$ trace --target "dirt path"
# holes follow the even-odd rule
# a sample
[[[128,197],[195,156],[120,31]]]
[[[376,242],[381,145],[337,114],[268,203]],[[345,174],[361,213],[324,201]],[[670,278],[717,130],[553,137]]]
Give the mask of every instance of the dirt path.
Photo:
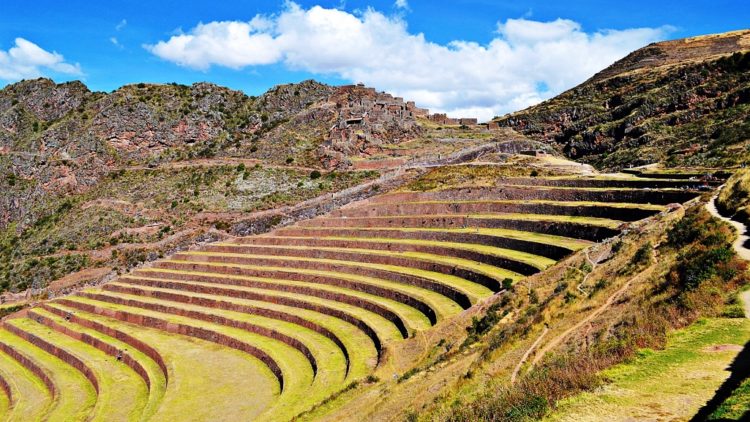
[[[738,255],[745,260],[750,261],[750,249],[743,246],[750,240],[750,236],[748,234],[747,228],[744,224],[721,215],[716,207],[715,202],[719,192],[723,187],[723,185],[717,189],[717,194],[706,204],[706,208],[709,213],[734,227],[737,231],[738,235],[737,238],[733,244],[733,247]]]
[[[523,364],[528,360],[529,355],[533,352],[544,337],[549,331],[549,328],[545,326],[544,330],[531,346],[527,350],[518,363],[514,369],[510,379],[511,384],[514,384]]]
[[[651,274],[656,266],[656,261],[648,267],[630,279],[607,299],[601,306],[581,320],[579,322],[551,340],[539,351],[533,360],[529,369],[533,368],[551,350],[561,343],[572,333],[592,321],[608,309],[635,281],[644,278]]]
[[[723,187],[723,185],[717,189],[717,192],[705,206],[708,212],[713,216],[729,224],[737,230],[738,235],[732,246],[739,257],[747,261],[750,261],[750,250],[744,246],[750,238],[748,235],[748,228],[744,224],[721,215],[718,210],[715,203],[719,193]],[[740,298],[743,304],[746,317],[750,319],[750,290],[745,291],[740,293]]]

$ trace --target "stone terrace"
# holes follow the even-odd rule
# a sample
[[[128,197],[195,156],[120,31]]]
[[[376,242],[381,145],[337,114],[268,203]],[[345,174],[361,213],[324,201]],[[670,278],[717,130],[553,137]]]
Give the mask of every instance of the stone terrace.
[[[404,191],[388,193],[347,206],[330,214],[265,234],[210,244],[199,250],[182,252],[106,284],[39,305],[2,323],[0,334],[0,392],[6,395],[9,419],[113,419],[250,418],[286,421],[354,382],[387,366],[389,346],[446,320],[525,277],[543,271],[570,254],[617,235],[635,221],[669,211],[669,205],[697,198],[700,182],[686,179],[559,178],[508,178],[499,186],[422,192]]]

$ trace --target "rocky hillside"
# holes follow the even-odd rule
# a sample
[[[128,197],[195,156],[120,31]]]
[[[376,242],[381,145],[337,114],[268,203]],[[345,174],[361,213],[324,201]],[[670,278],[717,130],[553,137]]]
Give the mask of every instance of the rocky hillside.
[[[416,118],[427,112],[402,99],[361,86],[332,87],[312,81],[278,86],[257,97],[204,82],[190,86],[142,84],[125,86],[111,93],[91,92],[81,81],[57,84],[46,78],[9,85],[0,91],[0,290],[39,289],[51,282],[95,268],[94,275],[126,269],[205,236],[206,230],[230,231],[235,224],[250,213],[291,205],[366,182],[378,173],[351,169],[351,161],[382,153],[391,144],[413,140],[421,134]],[[279,213],[262,220],[278,223]]]
[[[615,168],[659,162],[672,166],[732,166],[750,159],[750,30],[652,44],[632,53],[582,84],[542,104],[496,119],[501,126],[511,127],[532,138],[552,143],[568,156],[606,168]]]
[[[259,160],[264,164],[346,167],[348,158],[366,152],[370,153],[387,139],[408,140],[418,134],[414,117],[402,100],[362,87],[333,87],[310,81],[276,87],[259,97],[250,97],[240,92],[206,83],[195,84],[191,86],[138,84],[123,87],[109,94],[89,91],[81,82],[57,84],[45,78],[11,85],[0,91],[0,183],[5,194],[0,195],[0,227],[27,215],[41,202],[48,202],[48,196],[85,192],[114,170],[141,166],[152,167],[172,162],[204,158],[234,157]],[[363,106],[363,96],[379,100],[378,105],[398,108],[398,112],[368,115],[365,122],[360,121],[367,111]],[[348,129],[353,115],[359,118],[357,131]],[[341,130],[352,132],[341,137]],[[376,107],[374,99],[366,105]]]

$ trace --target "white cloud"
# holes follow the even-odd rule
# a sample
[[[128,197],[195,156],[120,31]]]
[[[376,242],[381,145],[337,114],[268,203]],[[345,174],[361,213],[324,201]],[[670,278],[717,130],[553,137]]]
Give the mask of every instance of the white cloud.
[[[306,9],[289,1],[280,13],[273,15],[258,15],[249,22],[229,21],[202,23],[189,31],[145,47],[159,57],[186,67],[203,70],[218,66],[240,69],[245,67],[281,63],[290,69],[337,76],[355,82],[362,82],[410,99],[435,111],[446,111],[453,115],[472,114],[484,119],[535,104],[581,82],[634,49],[664,38],[671,31],[670,27],[609,30],[587,33],[574,21],[562,19],[546,22],[523,19],[509,19],[498,24],[496,37],[486,44],[457,40],[444,45],[428,41],[423,34],[410,33],[402,17],[385,15],[372,9],[357,14],[316,6]]]
[[[15,46],[6,51],[0,50],[0,80],[7,80],[7,81],[39,77],[43,75],[45,70],[70,75],[82,75],[81,69],[79,64],[72,64],[65,61],[63,56],[56,52],[48,52],[32,42],[21,38],[15,38]]]
[[[126,27],[127,25],[127,21],[126,19],[122,19],[115,27],[116,32],[117,31],[120,31]]]
[[[403,9],[407,9],[409,8],[408,1],[406,0],[396,0],[394,4],[396,8]]]

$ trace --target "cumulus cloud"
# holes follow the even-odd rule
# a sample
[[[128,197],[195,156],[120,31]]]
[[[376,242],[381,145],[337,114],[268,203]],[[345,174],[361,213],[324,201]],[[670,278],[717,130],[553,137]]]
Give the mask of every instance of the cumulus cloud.
[[[396,8],[403,9],[407,9],[409,8],[408,1],[406,0],[396,0],[394,4]]]
[[[45,71],[51,71],[63,74],[72,75],[82,75],[81,69],[79,63],[72,64],[65,61],[63,56],[56,52],[48,52],[32,42],[22,38],[15,38],[15,46],[6,51],[0,50],[0,80],[7,80],[7,81],[39,77],[43,75]]]
[[[189,31],[145,47],[160,58],[194,69],[207,70],[213,65],[235,69],[280,63],[290,69],[335,76],[355,82],[361,82],[416,101],[420,105],[455,115],[475,115],[484,119],[535,104],[581,82],[634,49],[663,38],[671,31],[670,27],[599,31],[587,34],[577,22],[564,19],[544,22],[525,19],[511,19],[498,23],[497,32],[490,42],[482,44],[468,40],[456,40],[446,44],[431,43],[423,34],[410,33],[406,22],[399,16],[389,16],[372,9],[357,14],[316,6],[306,9],[289,1],[280,13],[273,15],[259,15],[248,21],[221,21],[199,24]]]

